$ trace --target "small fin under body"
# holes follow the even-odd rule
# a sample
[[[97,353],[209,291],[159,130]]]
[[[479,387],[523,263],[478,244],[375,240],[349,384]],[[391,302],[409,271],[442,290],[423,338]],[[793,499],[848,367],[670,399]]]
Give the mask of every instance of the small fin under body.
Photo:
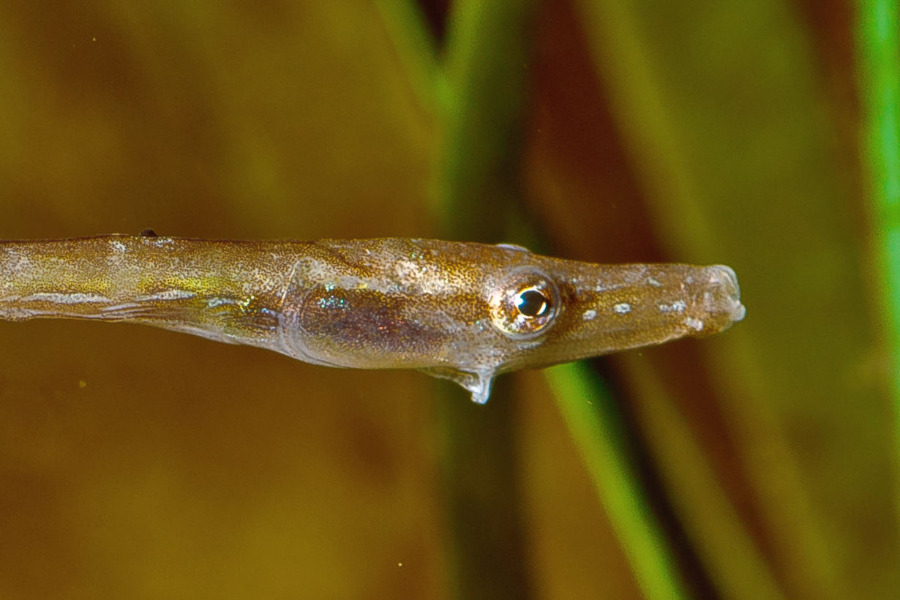
[[[434,377],[450,380],[458,384],[471,393],[471,400],[478,404],[484,404],[489,400],[494,373],[493,371],[487,371],[479,373],[474,372],[462,371],[447,367],[431,367],[418,370]]]

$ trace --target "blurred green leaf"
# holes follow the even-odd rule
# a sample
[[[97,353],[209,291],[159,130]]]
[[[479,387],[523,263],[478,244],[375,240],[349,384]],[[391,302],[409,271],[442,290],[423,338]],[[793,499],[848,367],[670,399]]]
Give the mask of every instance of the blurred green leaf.
[[[686,598],[677,568],[668,550],[665,536],[651,511],[639,482],[629,461],[631,457],[618,422],[612,399],[599,379],[591,375],[584,363],[574,363],[547,369],[546,375],[574,441],[580,450],[600,501],[606,511],[632,567],[638,584],[647,599],[671,599]]]
[[[866,124],[863,134],[863,154],[866,163],[867,189],[872,207],[872,222],[877,245],[873,250],[878,257],[880,289],[891,370],[889,378],[893,386],[896,438],[900,438],[900,43],[900,25],[900,4],[892,0],[863,0],[859,5],[857,38],[861,97]],[[900,475],[896,475],[895,493],[898,511],[900,511]],[[900,444],[895,443],[898,459],[900,466]]]

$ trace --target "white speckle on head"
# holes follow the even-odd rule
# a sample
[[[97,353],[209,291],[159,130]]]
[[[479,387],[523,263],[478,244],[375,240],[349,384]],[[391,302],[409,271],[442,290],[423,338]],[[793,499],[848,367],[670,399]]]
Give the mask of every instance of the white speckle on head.
[[[659,308],[660,312],[666,313],[671,312],[675,312],[680,313],[684,311],[686,307],[686,303],[682,300],[678,300],[670,304],[659,304]]]
[[[626,314],[632,311],[632,307],[629,303],[623,302],[617,304],[613,306],[613,311],[619,314]]]
[[[704,326],[704,322],[701,320],[689,317],[684,319],[684,324],[689,327],[699,332],[703,330]]]
[[[597,311],[593,309],[589,309],[583,313],[583,319],[587,321],[592,320],[596,317],[597,313]]]
[[[405,260],[399,260],[394,265],[394,271],[397,277],[405,282],[422,278],[423,269],[421,265],[415,261]]]
[[[394,266],[395,277],[383,283],[388,290],[392,286],[414,290],[422,294],[432,294],[436,295],[446,293],[449,287],[446,278],[442,276],[440,272],[430,267],[427,263],[405,260],[399,260]],[[358,289],[369,287],[368,283],[361,281],[353,288]]]
[[[126,247],[124,243],[118,240],[114,240],[111,242],[111,246],[117,253],[125,253]]]
[[[662,287],[662,284],[655,278],[651,276],[646,278],[646,282],[650,285],[654,287]]]

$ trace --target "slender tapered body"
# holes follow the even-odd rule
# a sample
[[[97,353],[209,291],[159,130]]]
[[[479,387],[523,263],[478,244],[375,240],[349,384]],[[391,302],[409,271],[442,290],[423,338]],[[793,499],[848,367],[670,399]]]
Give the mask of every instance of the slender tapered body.
[[[0,319],[13,320],[47,317],[132,321],[190,333],[221,341],[265,347],[310,363],[355,368],[412,368],[455,380],[471,392],[475,402],[486,402],[495,374],[525,368],[534,368],[693,335],[708,335],[722,330],[744,317],[736,276],[729,267],[674,264],[600,265],[539,256],[515,246],[398,238],[267,242],[211,241],[150,236],[115,235],[65,240],[0,242]]]

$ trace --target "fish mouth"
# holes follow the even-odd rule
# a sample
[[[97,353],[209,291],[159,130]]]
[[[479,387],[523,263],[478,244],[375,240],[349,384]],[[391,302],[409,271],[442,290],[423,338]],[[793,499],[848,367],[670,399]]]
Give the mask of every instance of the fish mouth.
[[[707,309],[711,312],[723,312],[729,315],[732,323],[742,321],[746,314],[746,309],[741,302],[740,288],[738,282],[737,276],[733,269],[725,265],[714,265],[707,268],[709,272],[711,288],[715,291],[706,297]]]

